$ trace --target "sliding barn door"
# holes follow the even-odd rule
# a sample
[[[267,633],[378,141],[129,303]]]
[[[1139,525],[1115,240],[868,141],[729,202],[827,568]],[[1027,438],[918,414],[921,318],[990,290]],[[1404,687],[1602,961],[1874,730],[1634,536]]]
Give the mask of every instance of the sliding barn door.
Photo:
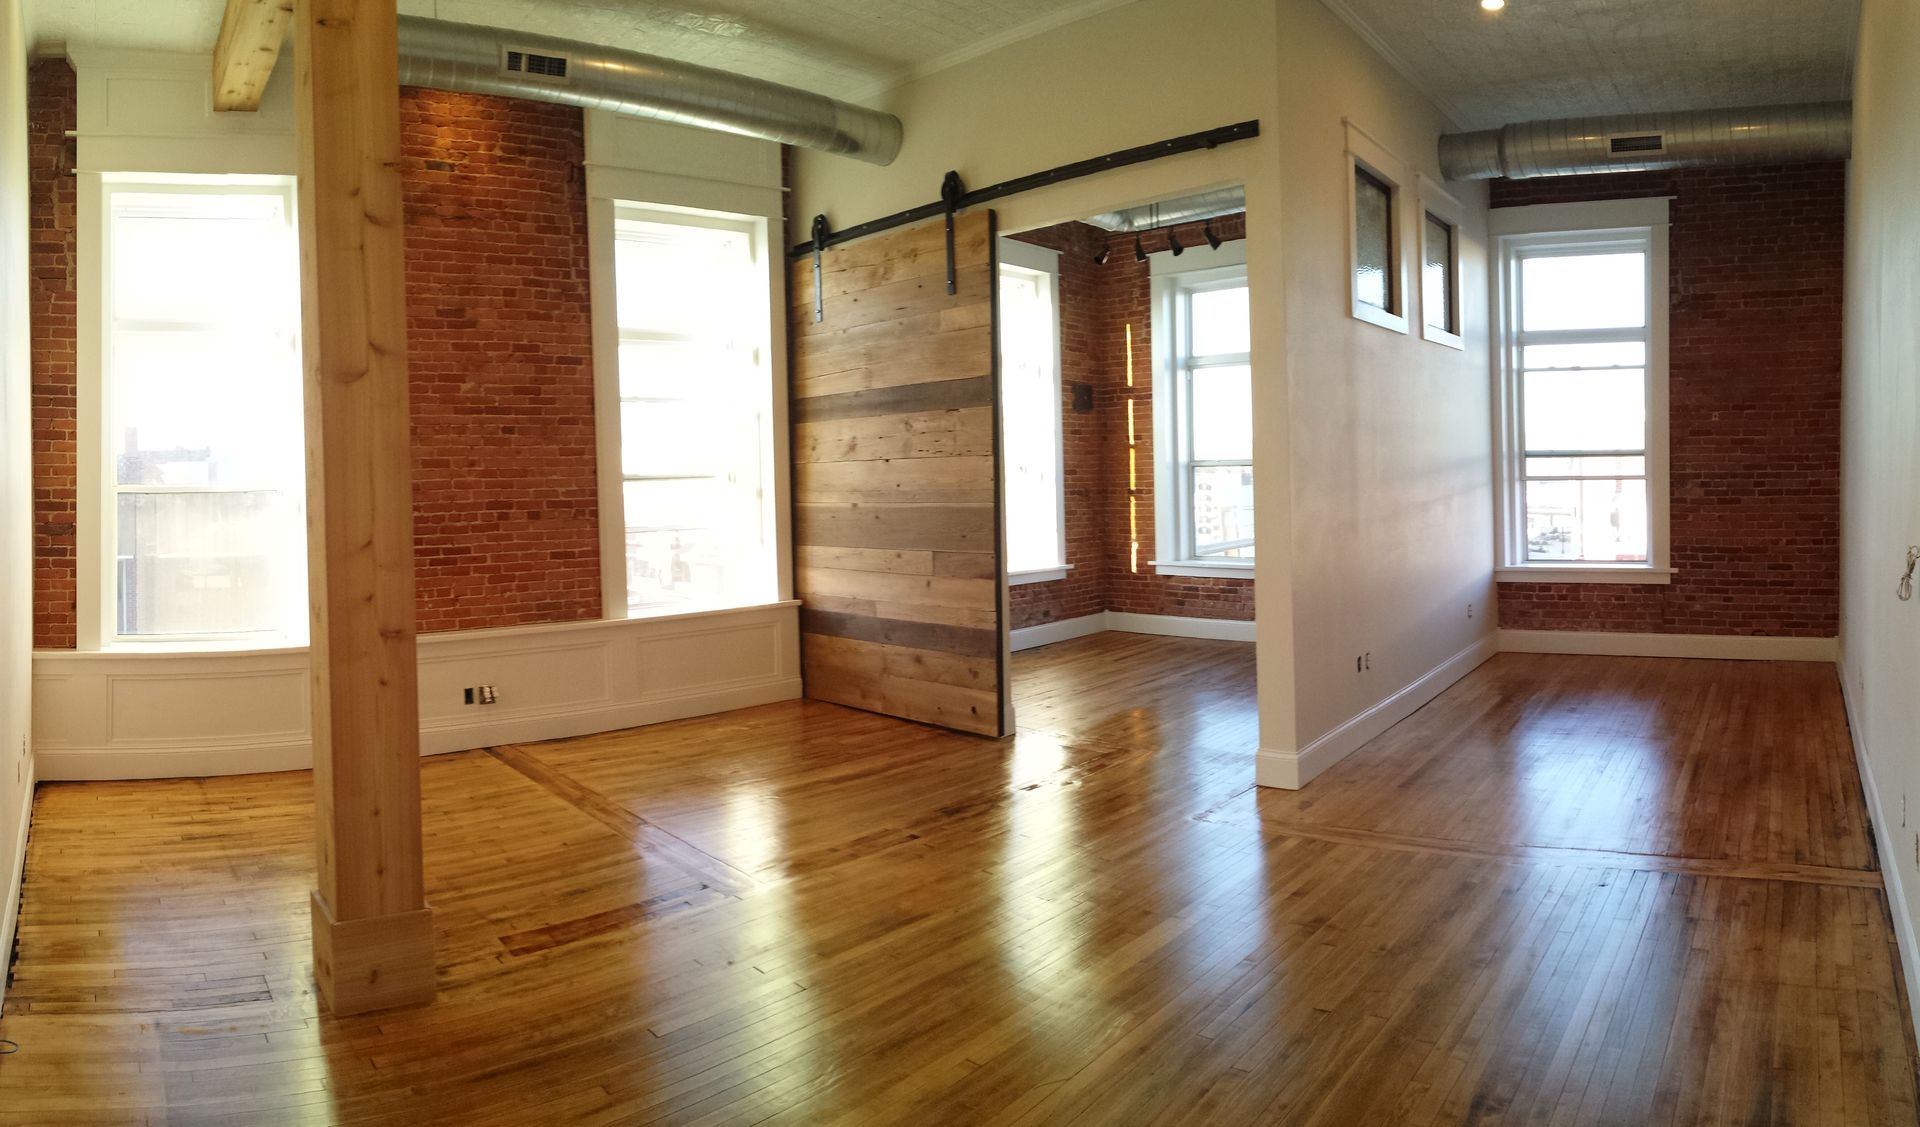
[[[812,258],[793,263],[791,284],[796,572],[806,695],[817,699],[989,736],[1007,731],[1004,549],[999,509],[1000,473],[993,216],[991,212],[957,217],[954,238],[957,294],[947,293],[945,220],[855,241],[824,252],[822,268],[823,317],[816,322]]]

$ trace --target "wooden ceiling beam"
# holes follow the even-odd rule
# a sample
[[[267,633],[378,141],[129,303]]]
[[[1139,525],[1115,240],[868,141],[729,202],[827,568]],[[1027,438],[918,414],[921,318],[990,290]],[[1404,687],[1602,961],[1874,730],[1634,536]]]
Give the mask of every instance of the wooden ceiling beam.
[[[293,0],[227,0],[213,59],[213,108],[217,111],[257,111],[293,17]]]

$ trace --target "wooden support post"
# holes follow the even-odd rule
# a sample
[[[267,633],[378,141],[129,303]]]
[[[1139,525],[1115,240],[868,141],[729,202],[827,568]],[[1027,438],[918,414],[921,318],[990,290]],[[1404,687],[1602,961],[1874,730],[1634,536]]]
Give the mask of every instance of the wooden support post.
[[[312,634],[311,644],[318,884],[313,896],[315,973],[322,996],[337,1015],[430,1001],[436,986],[432,919],[423,897],[407,367],[403,291],[403,209],[400,183],[396,19],[392,0],[297,0],[295,15],[297,110],[302,149],[300,186]]]

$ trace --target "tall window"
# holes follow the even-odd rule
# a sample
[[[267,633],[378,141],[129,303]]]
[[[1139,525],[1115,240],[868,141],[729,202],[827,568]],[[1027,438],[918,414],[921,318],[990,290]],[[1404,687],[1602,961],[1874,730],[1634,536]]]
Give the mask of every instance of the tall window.
[[[1664,228],[1640,227],[1511,235],[1502,238],[1504,415],[1503,465],[1506,469],[1506,565],[1511,568],[1612,570],[1632,574],[1663,567],[1665,357],[1662,325],[1665,302]]]
[[[629,613],[746,605],[771,600],[776,586],[769,472],[769,320],[765,220],[672,212],[621,205],[614,216],[614,275],[619,341],[620,456],[625,528],[626,589]]]
[[[1155,390],[1160,483],[1158,491],[1159,558],[1154,562],[1163,573],[1201,569],[1229,573],[1250,569],[1255,554],[1252,461],[1252,406],[1249,291],[1244,263],[1204,268],[1204,247],[1183,256],[1202,260],[1172,273],[1184,260],[1169,258],[1168,272],[1154,280],[1157,297],[1153,327],[1159,359]],[[1213,254],[1238,258],[1245,252],[1237,243]]]
[[[298,243],[291,178],[195,183],[105,182],[104,388],[106,499],[102,547],[111,564],[109,634],[118,639],[268,638],[297,642],[306,632],[306,581]]]
[[[1060,579],[1066,568],[1064,537],[1057,252],[1003,239],[1000,245],[999,310],[1005,515],[1009,573],[1013,582]]]

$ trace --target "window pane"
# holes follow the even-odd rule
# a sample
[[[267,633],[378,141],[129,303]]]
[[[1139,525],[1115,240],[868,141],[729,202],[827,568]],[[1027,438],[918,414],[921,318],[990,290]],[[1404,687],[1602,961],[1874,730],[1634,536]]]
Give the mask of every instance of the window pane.
[[[1003,265],[1000,292],[1003,451],[1006,472],[1005,517],[1009,570],[1016,572],[1062,566],[1065,562],[1060,526],[1062,500],[1059,476],[1059,392],[1056,380],[1054,281],[1047,273]]]
[[[1382,181],[1363,169],[1355,167],[1356,230],[1355,235],[1355,293],[1360,302],[1393,312],[1398,312],[1398,295],[1394,293],[1391,203],[1391,189]]]
[[[1646,253],[1636,251],[1585,255],[1527,257],[1521,260],[1522,321],[1524,331],[1641,327],[1646,325]]]
[[[1192,373],[1192,419],[1193,459],[1201,461],[1230,460],[1252,460],[1252,421],[1250,368],[1244,365],[1194,369]]]
[[[139,191],[112,192],[109,271],[111,312],[114,321],[258,323],[283,320],[286,305],[298,299],[297,245],[283,195],[254,195],[224,192],[199,194]],[[233,263],[249,263],[244,284],[236,284]]]
[[[1428,213],[1425,217],[1425,259],[1423,263],[1423,295],[1426,325],[1438,331],[1452,333],[1457,331],[1453,305],[1453,226]]]
[[[302,507],[295,496],[274,492],[123,493],[118,496],[117,627],[122,635],[223,634],[285,630],[290,616],[303,614],[306,591],[304,557],[288,557],[286,543],[303,544]]]
[[[1526,459],[1525,475],[1529,477],[1567,478],[1572,477],[1627,477],[1646,476],[1646,459],[1642,456],[1600,456],[1596,457],[1531,457]]]
[[[715,476],[727,473],[727,457],[732,451],[728,445],[715,441],[727,428],[720,405],[698,400],[646,400],[622,403],[622,473],[631,476]]]
[[[1529,481],[1525,487],[1528,552],[1529,560],[1573,560],[1595,562],[1646,562],[1648,555],[1647,483],[1642,478]]]
[[[620,344],[619,361],[620,395],[624,398],[695,398],[705,395],[721,397],[731,394],[753,375],[752,357],[744,350],[705,342],[650,341],[627,341]]]
[[[116,479],[120,484],[226,486],[280,485],[301,480],[303,448],[300,426],[302,411],[298,358],[291,339],[217,330],[198,332],[115,332],[110,342],[112,434]]]
[[[1250,352],[1250,320],[1249,289],[1244,285],[1230,288],[1194,291],[1189,294],[1189,311],[1191,330],[1191,354],[1195,356],[1242,354]]]
[[[747,231],[624,219],[616,221],[615,263],[617,320],[621,328],[692,334],[726,333],[727,323],[738,320],[743,296],[752,295],[752,241]]]
[[[1645,383],[1643,370],[1526,372],[1523,378],[1525,445],[1526,451],[1640,451],[1645,445]]]
[[[1193,493],[1192,502],[1196,556],[1208,559],[1253,559],[1254,520],[1251,466],[1195,466],[1193,470]]]
[[[727,564],[734,554],[716,547],[711,529],[688,529],[656,532],[629,531],[626,536],[627,582],[629,610],[643,610],[676,605],[711,605],[727,601],[730,594]]]
[[[1629,341],[1525,346],[1522,351],[1523,367],[1530,370],[1619,367],[1644,368],[1646,361],[1647,345],[1641,341]]]

